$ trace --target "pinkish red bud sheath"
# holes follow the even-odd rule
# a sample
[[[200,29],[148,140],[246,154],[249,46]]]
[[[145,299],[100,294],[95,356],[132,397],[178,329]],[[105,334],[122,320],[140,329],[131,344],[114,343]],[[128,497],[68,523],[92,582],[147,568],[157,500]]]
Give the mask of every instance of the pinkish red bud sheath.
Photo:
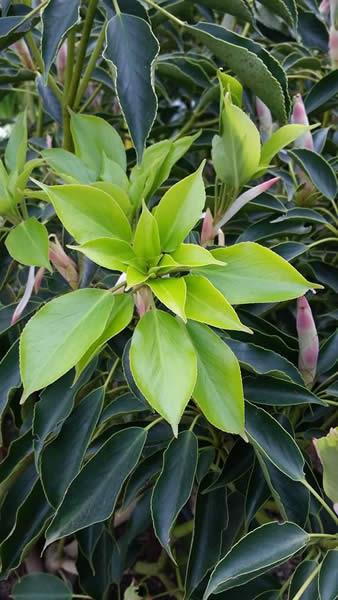
[[[58,52],[56,60],[56,63],[58,78],[61,82],[64,82],[66,68],[67,60],[67,42],[64,42],[61,46]]]
[[[292,123],[295,124],[309,125],[309,122],[305,107],[301,95],[297,94],[294,99],[294,105],[291,120]],[[300,147],[305,148],[309,150],[313,150],[314,148],[312,135],[310,131],[308,131],[297,138],[294,144],[296,147]]]
[[[35,279],[35,268],[36,267],[32,266],[29,268],[29,272],[25,289],[23,296],[20,301],[15,310],[12,317],[11,322],[12,325],[18,321],[27,305],[31,297],[33,291]]]
[[[333,69],[338,68],[338,31],[333,25],[330,29],[329,42],[329,51],[332,67]]]
[[[65,252],[56,236],[54,236],[54,242],[50,242],[49,249],[49,258],[56,269],[61,275],[68,283],[72,289],[77,289],[79,281],[79,277],[76,264]]]
[[[204,216],[203,221],[201,233],[201,245],[206,246],[213,243],[216,234],[213,221],[213,217],[211,212],[209,208],[208,208]]]
[[[330,13],[330,0],[322,0],[321,4],[319,6],[319,11],[321,14],[326,16],[327,15]]]
[[[148,286],[142,286],[134,295],[134,302],[139,316],[142,317],[145,313],[149,311],[153,305],[153,298],[151,290]]]
[[[35,69],[30,53],[25,41],[22,39],[13,44],[11,47],[16,52],[20,59],[23,66],[29,70],[34,71]]]
[[[227,222],[242,208],[250,201],[257,197],[261,194],[269,189],[279,181],[280,177],[275,177],[260,184],[250,189],[238,196],[234,202],[230,206],[216,225],[217,230],[223,226]]]
[[[297,299],[297,322],[296,320],[299,346],[299,356],[298,365],[305,382],[308,387],[312,387],[316,373],[319,350],[319,344],[317,332],[311,309],[307,300],[304,296]]]
[[[261,98],[256,97],[256,110],[259,123],[259,128],[261,136],[263,142],[271,136],[273,131],[273,122],[271,112],[267,106],[259,99]]]
[[[34,291],[36,294],[38,293],[41,286],[42,281],[45,274],[46,269],[44,267],[40,267],[37,272],[35,277],[34,286]]]

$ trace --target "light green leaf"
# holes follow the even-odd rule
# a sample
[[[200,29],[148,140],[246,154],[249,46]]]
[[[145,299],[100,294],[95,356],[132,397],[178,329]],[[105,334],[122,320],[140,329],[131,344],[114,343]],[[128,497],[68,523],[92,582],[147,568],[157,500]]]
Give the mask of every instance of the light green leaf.
[[[129,187],[129,181],[124,169],[116,162],[107,157],[105,153],[103,153],[102,158],[102,164],[101,169],[98,175],[98,179],[102,180],[105,182],[111,183],[120,187],[127,191]]]
[[[331,428],[330,432],[325,436],[314,440],[315,447],[323,467],[323,485],[326,495],[331,499],[334,504],[338,504],[338,487],[337,474],[338,452],[338,427],[334,428]]]
[[[166,306],[185,321],[186,321],[185,311],[186,295],[186,286],[184,278],[164,278],[160,279],[150,280],[147,283],[157,298]]]
[[[117,163],[125,172],[126,168],[126,155],[122,140],[113,127],[103,119],[97,116],[72,113],[71,118],[71,131],[74,143],[76,155],[89,167],[95,171],[97,179],[102,167],[102,162],[103,152],[110,159]]]
[[[186,283],[187,289],[186,307],[185,310],[187,318],[221,328],[247,332],[251,333],[250,329],[241,323],[235,311],[229,303],[224,297],[210,282],[207,278],[200,275],[189,275],[184,278]]]
[[[27,116],[26,111],[19,114],[13,127],[5,151],[5,162],[8,170],[11,171],[17,170],[17,172],[22,171],[26,160],[27,148]]]
[[[52,148],[41,151],[41,154],[51,168],[58,174],[62,176],[70,176],[80,183],[85,184],[91,183],[94,177],[94,173],[91,174],[90,169],[84,164],[82,160],[72,153],[60,148]]]
[[[111,196],[119,205],[128,218],[132,211],[132,207],[126,190],[122,187],[108,181],[98,181],[94,183],[93,182],[92,186],[102,190]]]
[[[300,136],[310,129],[308,126],[296,124],[290,124],[282,127],[275,131],[267,141],[263,145],[261,151],[260,168],[269,165],[273,157],[282,149],[289,144],[293,142]]]
[[[54,299],[41,308],[29,321],[22,332],[20,344],[20,368],[24,389],[23,400],[27,398],[30,394],[52,383],[73,367],[104,330],[114,302],[114,297],[110,292],[97,289],[81,289]]]
[[[6,239],[5,244],[10,255],[17,261],[25,265],[44,267],[51,271],[51,268],[48,256],[48,232],[45,226],[34,217],[21,222],[21,223],[11,230]]]
[[[215,170],[219,179],[232,189],[238,192],[245,183],[250,180],[257,170],[260,162],[260,138],[259,133],[255,125],[243,110],[231,103],[230,94],[226,94],[224,101],[224,105],[221,116],[221,134],[214,137],[212,147],[212,158]]]
[[[190,398],[195,385],[197,373],[196,366],[197,361],[194,349],[184,325],[172,316],[156,309],[145,314],[136,327],[133,335],[130,352],[130,365],[133,376],[138,387],[149,403],[172,427],[175,435],[177,435],[179,421]]]
[[[172,252],[183,242],[185,238],[200,218],[205,202],[205,191],[202,173],[204,161],[196,172],[180,181],[170,188],[165,194],[156,208],[155,213],[155,218],[158,224],[162,250],[168,252]]]
[[[161,253],[160,239],[158,226],[155,218],[143,202],[142,212],[137,225],[133,241],[133,248],[136,254],[136,255],[148,260],[154,259],[158,259]]]
[[[309,282],[290,264],[271,250],[253,242],[244,242],[225,248],[218,249],[211,251],[214,257],[227,263],[227,267],[207,267],[199,271],[218,289],[223,293],[231,304],[277,302],[296,298],[304,294],[310,289],[314,288],[319,289],[320,285]]]
[[[93,239],[79,246],[68,246],[80,252],[97,264],[108,269],[114,270],[125,271],[128,264],[135,262],[136,258],[131,246],[125,241],[120,239],[114,238],[103,237],[101,238]]]
[[[61,221],[78,243],[84,243],[90,240],[102,237],[114,237],[122,239],[129,242],[131,238],[131,230],[130,225],[124,213],[117,202],[109,195],[105,192],[90,186],[81,185],[43,186],[39,183],[40,187],[47,193],[50,200],[54,207],[57,214]]]
[[[240,107],[242,106],[243,87],[239,81],[235,78],[230,75],[219,70],[217,74],[224,93],[222,96],[230,91],[232,103]]]
[[[227,345],[207,326],[190,321],[187,326],[188,332],[194,345],[197,356],[197,380],[193,393],[193,397],[203,413],[212,425],[223,431],[239,434],[244,433],[244,400],[240,368],[236,357]]]
[[[216,260],[214,256],[206,249],[196,244],[181,244],[175,251],[170,254],[170,256],[179,266],[191,268],[204,266],[208,265],[217,264],[221,266],[225,266],[225,263]]]
[[[128,288],[131,288],[144,282],[148,280],[149,276],[150,275],[143,272],[135,267],[131,265],[130,264],[127,268],[126,273],[126,279]]]

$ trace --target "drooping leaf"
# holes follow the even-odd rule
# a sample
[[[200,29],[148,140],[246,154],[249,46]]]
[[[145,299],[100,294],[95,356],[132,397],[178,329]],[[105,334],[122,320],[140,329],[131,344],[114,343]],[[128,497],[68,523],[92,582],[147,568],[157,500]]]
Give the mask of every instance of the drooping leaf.
[[[62,579],[53,575],[45,573],[32,573],[25,576],[15,584],[12,593],[14,600],[72,600],[72,590],[66,585]]]
[[[132,374],[139,389],[153,408],[171,424],[175,435],[177,433],[178,424],[186,405],[190,398],[196,382],[196,355],[191,341],[183,324],[170,315],[159,310],[152,310],[144,315],[137,325],[133,335],[130,352],[130,363]]]
[[[149,24],[143,19],[131,14],[120,13],[115,15],[108,23],[106,38],[107,42],[104,52],[104,57],[113,64],[114,70],[116,91],[134,144],[139,162],[142,158],[146,140],[152,127],[157,111],[157,99],[154,88],[153,75],[154,62],[159,52],[159,44]],[[132,87],[129,82],[133,82]]]
[[[42,75],[38,75],[35,80],[35,84],[37,92],[41,100],[44,112],[48,115],[54,120],[61,125],[63,118],[62,107],[61,103],[59,99],[56,95],[53,90],[49,85],[45,83]]]
[[[305,404],[320,404],[325,405],[325,401],[303,386],[292,382],[265,376],[257,378],[246,378],[244,387],[246,399],[255,404],[279,406],[293,406]],[[236,352],[236,346],[233,345],[233,340],[229,340],[229,344],[241,362],[241,358]]]
[[[31,463],[22,472],[11,486],[2,503],[0,515],[0,544],[10,535],[16,524],[18,512],[21,507],[30,493],[38,478],[38,474],[33,463]]]
[[[26,265],[43,267],[51,270],[48,254],[48,232],[45,226],[34,217],[27,219],[12,229],[6,239],[5,243],[8,251],[14,260]]]
[[[20,351],[20,366],[22,379],[24,387],[24,399],[28,397],[31,393],[52,383],[74,366],[88,349],[103,332],[112,308],[114,297],[107,291],[96,289],[82,289],[54,299],[38,311],[25,327],[21,336]]]
[[[161,544],[174,562],[175,562],[170,546],[171,538],[171,532],[179,513],[190,497],[195,476],[198,454],[198,444],[197,439],[193,432],[186,430],[179,434],[177,438],[172,441],[164,453],[162,471],[154,486],[151,502],[151,507],[154,529],[155,533]]]

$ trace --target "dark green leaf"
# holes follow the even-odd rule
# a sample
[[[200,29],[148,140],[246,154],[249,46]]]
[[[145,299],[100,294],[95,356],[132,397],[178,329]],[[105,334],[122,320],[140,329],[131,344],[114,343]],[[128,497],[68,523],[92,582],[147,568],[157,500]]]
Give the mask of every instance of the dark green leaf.
[[[288,597],[290,600],[296,596],[297,592],[299,592],[305,582],[308,578],[318,566],[317,561],[313,560],[306,560],[298,565],[292,577],[291,584],[289,590],[289,595]],[[301,595],[301,600],[318,600],[318,576],[316,577],[309,584],[306,588]]]
[[[24,576],[20,581],[16,583],[12,591],[12,593],[14,600],[72,600],[72,591],[63,581],[63,580],[53,575],[45,573],[31,573],[31,574]]]
[[[11,442],[6,456],[0,464],[0,497],[2,497],[9,487],[32,460],[33,456],[32,452],[33,448],[32,432],[30,430]]]
[[[308,389],[303,386],[287,381],[282,381],[268,377],[250,378],[245,378],[244,385],[244,390],[245,398],[255,404],[279,406],[289,406],[307,404],[320,404],[325,405],[325,402]]]
[[[329,163],[321,156],[315,152],[305,149],[295,149],[289,152],[290,155],[309,177],[317,189],[326,197],[332,200],[334,200],[337,193],[337,181],[335,173]]]
[[[317,368],[318,375],[321,375],[327,372],[335,366],[337,362],[338,358],[337,354],[338,338],[338,330],[336,330],[324,341],[320,348],[319,357]]]
[[[338,550],[329,550],[323,560],[320,571],[319,576],[318,588],[320,597],[320,600],[335,600],[337,592],[337,581],[334,575],[338,573]]]
[[[320,79],[311,89],[306,97],[304,102],[306,110],[308,114],[316,110],[321,107],[338,93],[338,68]]]
[[[221,11],[223,13],[228,13],[237,17],[241,20],[252,22],[252,14],[249,3],[245,0],[199,0],[199,4],[201,4],[209,8]]]
[[[80,585],[83,591],[90,595],[94,600],[101,600],[106,597],[107,592],[113,580],[113,565],[115,553],[118,552],[117,543],[112,538],[108,531],[104,529],[100,538],[96,544],[93,552],[92,561],[92,569],[90,563],[87,562],[87,558],[80,551],[77,562],[77,566],[79,574]]]
[[[12,390],[13,390],[21,386],[21,380],[19,368],[19,345],[17,340],[11,347],[0,362],[0,418],[6,409]]]
[[[42,57],[45,65],[44,76],[46,81],[49,71],[53,63],[59,48],[67,32],[78,22],[79,18],[80,0],[50,0],[47,6],[42,13],[42,22],[43,26],[42,30],[41,49]]]
[[[1,506],[0,519],[0,542],[7,538],[16,524],[17,514],[19,509],[24,502],[31,491],[38,477],[34,464],[30,464],[25,471],[22,472],[11,486]]]

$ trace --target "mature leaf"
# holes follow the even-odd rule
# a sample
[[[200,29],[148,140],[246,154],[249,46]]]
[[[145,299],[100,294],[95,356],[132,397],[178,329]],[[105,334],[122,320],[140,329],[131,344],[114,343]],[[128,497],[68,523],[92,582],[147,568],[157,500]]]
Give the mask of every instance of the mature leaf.
[[[172,316],[162,311],[154,309],[144,315],[137,325],[133,335],[130,352],[130,363],[133,376],[138,387],[149,403],[172,427],[175,435],[177,435],[178,424],[195,386],[197,371],[197,361],[194,349],[184,325]]]
[[[284,562],[304,547],[309,541],[309,535],[302,529],[293,523],[287,522],[282,524],[276,523],[268,523],[252,531],[241,539],[216,566],[211,575],[204,598],[207,599],[212,593],[219,593],[245,583],[251,580],[272,568]]]
[[[27,146],[27,117],[26,110],[18,115],[12,130],[5,152],[5,162],[8,170],[13,172],[16,168],[18,172],[22,171],[26,160]]]
[[[125,480],[137,464],[146,439],[146,432],[142,428],[130,427],[112,435],[97,452],[86,464],[70,485],[58,510],[46,533],[46,545],[91,525],[105,520],[113,513],[118,495]]]
[[[8,449],[6,456],[0,464],[0,497],[2,498],[7,490],[20,474],[32,460],[33,443],[31,430],[30,429],[12,441]]]
[[[303,385],[299,385],[295,383],[269,377],[250,378],[245,379],[244,385],[245,395],[246,399],[255,404],[279,406],[293,406],[307,404],[318,404],[325,405],[325,401],[313,393]],[[236,352],[236,347],[237,341],[233,346],[233,340],[229,340],[229,344],[241,362],[241,358]]]
[[[12,593],[14,600],[72,600],[72,591],[60,578],[50,574],[44,573],[32,573],[25,576],[13,586]]]
[[[337,179],[334,171],[330,164],[321,156],[315,152],[307,149],[295,149],[289,152],[290,155],[309,177],[317,189],[326,197],[334,201],[338,188]]]
[[[318,109],[323,107],[326,103],[338,93],[338,68],[323,77],[317,82],[313,86],[306,97],[304,102],[307,113],[309,114]]]
[[[187,328],[197,355],[197,379],[193,394],[195,400],[206,417],[213,425],[222,430],[234,433],[243,433],[244,427],[244,401],[241,377],[239,365],[235,356],[225,343],[210,329],[204,325],[189,321]]]
[[[55,59],[58,50],[66,34],[79,20],[80,0],[51,0],[45,8],[42,14],[42,25],[41,52],[45,67],[44,72],[45,82],[50,69]]]
[[[38,478],[38,474],[36,471],[34,464],[29,464],[27,468],[18,476],[16,480],[9,489],[1,505],[0,520],[0,543],[2,543],[10,534],[16,525],[17,515],[20,508],[23,504],[30,493]]]
[[[226,261],[226,267],[217,267],[211,266],[199,271],[220,290],[231,304],[242,304],[262,302],[276,302],[296,298],[313,288],[321,288],[318,284],[308,282],[293,266],[269,249],[252,242],[242,242],[229,247],[217,249],[211,252],[216,259]]]
[[[161,544],[174,562],[175,562],[170,546],[170,540],[171,532],[179,513],[190,497],[195,476],[198,456],[198,442],[193,432],[186,430],[179,434],[177,438],[171,441],[163,456],[163,463],[162,470],[154,486],[151,502],[151,507],[154,529],[155,533]]]
[[[155,211],[155,218],[158,224],[162,251],[169,252],[176,250],[200,218],[205,202],[205,191],[202,173],[204,166],[204,161],[197,171],[177,183],[173,186],[165,193]]]
[[[5,243],[8,251],[13,259],[25,265],[43,267],[51,270],[48,255],[48,232],[45,226],[34,217],[27,219],[12,229],[6,239]]]
[[[62,106],[60,101],[50,86],[45,84],[44,80],[42,75],[38,75],[35,80],[36,89],[42,103],[42,107],[44,111],[48,115],[54,120],[61,125],[63,118]]]
[[[175,251],[170,254],[170,257],[180,266],[188,268],[201,267],[203,266],[217,264],[221,266],[226,264],[216,260],[211,253],[206,249],[196,244],[191,244],[183,243],[178,246]]]
[[[295,0],[262,0],[261,4],[265,5],[273,13],[282,17],[289,26],[294,27],[297,25],[297,8]]]
[[[200,0],[199,3],[208,7],[209,8],[222,11],[222,13],[226,12],[237,17],[242,20],[252,22],[252,14],[249,3],[244,0]]]
[[[52,148],[41,151],[41,154],[51,168],[62,176],[70,176],[80,183],[85,184],[91,183],[94,177],[94,173],[91,177],[90,172],[82,160],[75,155],[61,148]]]
[[[82,289],[56,298],[40,309],[28,323],[22,332],[20,347],[20,366],[24,390],[23,400],[27,398],[31,393],[51,384],[73,367],[101,334],[104,329],[112,309],[114,298],[112,294],[107,291],[96,289]]]
[[[337,591],[337,588],[335,578],[333,574],[338,572],[338,550],[329,550],[325,556],[320,569],[318,587],[319,595],[321,600],[335,600]]]
[[[160,278],[162,279],[149,280],[148,285],[157,298],[166,306],[186,322],[185,308],[187,291],[186,283],[184,278]]]
[[[16,341],[10,348],[0,362],[0,419],[7,407],[7,406],[12,390],[19,388],[21,384],[19,365],[19,352],[18,341]]]
[[[157,111],[157,99],[154,88],[153,77],[154,62],[159,52],[159,44],[151,29],[150,25],[144,20],[134,15],[121,13],[116,15],[108,22],[107,33],[107,43],[104,52],[104,57],[113,64],[115,75],[115,85],[120,104],[126,120],[136,151],[139,163],[142,158],[146,140],[152,127]],[[129,82],[133,82],[132,87]]]
[[[299,564],[293,574],[289,590],[289,596],[288,596],[290,600],[295,597],[305,583],[313,572],[317,569],[318,565],[317,561],[313,560],[305,560]],[[318,600],[318,576],[308,583],[310,584],[306,588],[301,595],[302,600]]]

